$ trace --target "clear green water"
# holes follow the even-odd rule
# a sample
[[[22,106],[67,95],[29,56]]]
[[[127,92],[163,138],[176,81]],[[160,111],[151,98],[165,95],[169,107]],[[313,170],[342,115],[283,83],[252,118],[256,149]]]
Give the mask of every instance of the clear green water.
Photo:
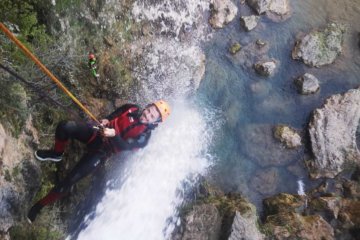
[[[258,26],[252,32],[245,32],[240,26],[238,18],[223,29],[216,32],[212,40],[204,46],[207,59],[205,77],[200,86],[200,94],[216,108],[221,110],[220,118],[224,119],[225,123],[218,134],[213,151],[218,159],[211,170],[211,174],[217,179],[217,183],[223,190],[241,192],[259,206],[266,194],[262,194],[255,190],[250,183],[256,171],[263,168],[252,159],[244,148],[244,142],[248,140],[243,138],[242,131],[253,124],[273,125],[283,123],[306,132],[311,113],[316,107],[321,107],[327,97],[337,93],[342,93],[360,85],[360,50],[358,46],[358,32],[360,32],[360,0],[353,1],[349,0],[341,1],[319,0],[290,1],[293,15],[286,21],[277,23],[270,20],[266,16],[262,16]],[[296,40],[296,36],[301,32],[306,33],[315,28],[323,27],[331,20],[348,24],[348,29],[343,46],[343,52],[333,64],[319,68],[311,68],[298,61],[292,60],[291,53]],[[242,63],[244,59],[229,54],[228,49],[233,42],[238,41],[245,47],[249,44],[253,43],[258,39],[266,40],[269,44],[270,49],[266,55],[279,61],[276,74],[272,77],[268,78],[259,77],[250,66],[253,60],[250,56],[247,66]],[[302,165],[305,153],[310,151],[308,138],[305,133],[306,147],[297,158],[284,166],[278,167],[279,179],[275,192],[287,192],[294,193],[298,190],[296,181],[300,178],[304,180],[307,190],[319,182],[308,179],[306,168],[300,167],[300,173],[297,177],[286,168],[291,165]],[[320,91],[314,95],[304,96],[297,93],[293,80],[306,72],[316,75],[320,82]],[[243,15],[249,15],[252,11],[242,4],[239,12]],[[264,159],[268,152],[258,148],[259,154],[264,153]],[[253,88],[259,89],[254,93]]]

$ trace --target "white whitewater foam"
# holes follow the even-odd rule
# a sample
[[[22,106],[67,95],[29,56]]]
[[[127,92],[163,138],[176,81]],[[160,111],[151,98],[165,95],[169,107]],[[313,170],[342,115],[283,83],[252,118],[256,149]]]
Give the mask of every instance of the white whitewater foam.
[[[303,195],[302,196],[306,195],[304,189],[304,183],[300,178],[297,182],[298,186],[298,191],[297,191],[299,195]]]
[[[183,181],[190,175],[204,172],[209,165],[209,156],[206,152],[212,133],[212,128],[208,126],[207,121],[211,121],[211,116],[201,113],[188,104],[182,103],[177,103],[173,105],[173,113],[167,122],[157,128],[154,132],[147,147],[132,154],[125,165],[121,178],[122,184],[118,189],[107,190],[106,194],[96,208],[96,217],[90,221],[88,227],[81,232],[78,237],[79,240],[93,240],[103,239],[110,240],[114,239],[131,240],[137,239],[156,240],[167,239],[174,226],[168,226],[167,220],[176,214],[176,207],[180,205],[183,199],[178,193]],[[176,224],[176,215],[172,222]]]

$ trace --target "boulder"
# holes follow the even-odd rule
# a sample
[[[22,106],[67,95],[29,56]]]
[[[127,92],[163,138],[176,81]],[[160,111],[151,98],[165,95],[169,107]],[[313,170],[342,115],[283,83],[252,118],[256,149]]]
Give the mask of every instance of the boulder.
[[[344,221],[344,220],[348,222],[347,226],[352,226],[359,227],[360,225],[360,201],[358,200],[342,199],[341,204],[341,208],[340,212],[342,220]]]
[[[267,77],[273,75],[274,72],[276,68],[276,61],[274,60],[269,60],[265,61],[261,61],[257,62],[254,66],[255,71],[259,74]]]
[[[257,227],[257,218],[256,214],[252,214],[251,216],[247,217],[243,216],[240,212],[236,211],[236,212],[232,226],[231,231],[230,238],[229,236],[228,240],[240,240],[238,239],[247,240],[260,240],[264,239],[264,235],[261,233]]]
[[[283,240],[288,239],[316,240],[324,240],[322,239],[330,240],[334,239],[334,231],[330,224],[325,221],[321,216],[315,215],[303,216],[297,213],[291,212],[281,212],[275,215],[271,215],[266,218],[265,224],[263,228],[267,232],[267,236],[271,239]]]
[[[294,212],[301,213],[306,206],[306,196],[288,194],[286,193],[281,193],[274,196],[267,198],[263,200],[264,210],[266,216],[277,214],[281,212]]]
[[[243,16],[240,18],[240,22],[242,26],[247,30],[245,31],[250,31],[254,29],[257,25],[260,18],[259,16],[252,15],[250,16]]]
[[[267,195],[274,194],[276,190],[279,183],[279,174],[277,169],[273,167],[271,168],[263,169],[256,171],[253,177],[251,178],[250,183],[251,189],[255,190],[264,195]]]
[[[219,238],[221,223],[221,218],[219,212],[215,206],[211,204],[202,204],[200,205],[195,205],[191,211],[186,215],[185,220],[184,227],[184,231],[183,235],[181,239],[184,240],[198,239],[199,240],[215,240]]]
[[[312,149],[314,156],[314,161],[309,162],[308,166],[313,178],[326,177],[333,178],[344,169],[344,164],[360,164],[360,153],[356,141],[356,133],[360,118],[360,88],[358,89],[353,89],[342,95],[340,94],[334,95],[327,99],[323,107],[315,110],[309,125],[309,131]]]
[[[222,28],[227,24],[231,22],[235,17],[238,11],[238,10],[235,4],[230,0],[212,0],[211,3],[210,7],[211,11],[211,15],[209,21],[210,25],[214,28]]]
[[[274,130],[274,137],[283,143],[284,143],[287,148],[295,148],[301,146],[301,138],[299,134],[293,129],[285,125],[277,125]]]
[[[295,82],[296,86],[298,87],[298,91],[302,94],[305,95],[312,94],[318,91],[319,89],[320,88],[318,79],[314,76],[311,74],[307,73],[302,76],[296,79]]]
[[[254,124],[249,124],[244,128],[240,130],[241,147],[249,158],[253,159],[256,163],[263,167],[270,166],[283,166],[288,164],[298,158],[301,152],[298,148],[296,149],[287,149],[282,146],[282,144],[277,141],[273,138],[272,125]],[[261,149],[261,151],[258,150]]]
[[[293,50],[292,55],[293,59],[301,60],[307,65],[313,67],[320,67],[329,64],[333,63],[338,56],[342,51],[342,46],[344,38],[345,30],[345,25],[337,23],[329,23],[324,30],[315,30],[305,35],[302,39],[297,41]]]
[[[312,199],[309,204],[309,208],[310,208],[312,212],[320,213],[324,216],[329,216],[330,219],[333,218],[337,219],[338,217],[339,212],[341,208],[341,198],[337,197],[318,197],[313,199]]]
[[[276,21],[285,19],[289,17],[290,15],[290,10],[289,1],[287,0],[247,0],[248,5],[254,9],[258,14],[262,14],[265,13],[271,18]]]

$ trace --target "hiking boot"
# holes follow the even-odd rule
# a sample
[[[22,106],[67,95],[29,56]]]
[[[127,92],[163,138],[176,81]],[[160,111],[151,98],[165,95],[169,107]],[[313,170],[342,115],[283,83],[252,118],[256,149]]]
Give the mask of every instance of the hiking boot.
[[[56,153],[55,151],[51,150],[37,150],[36,152],[35,150],[35,155],[36,159],[40,160],[41,161],[51,161],[58,162],[62,160],[62,153]]]
[[[32,207],[28,213],[27,217],[27,221],[31,224],[34,222],[37,216],[40,212],[43,207],[43,206],[37,203],[33,206]]]

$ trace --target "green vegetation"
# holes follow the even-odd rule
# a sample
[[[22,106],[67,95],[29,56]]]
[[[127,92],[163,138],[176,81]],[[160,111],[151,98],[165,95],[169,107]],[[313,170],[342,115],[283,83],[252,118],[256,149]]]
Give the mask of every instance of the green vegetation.
[[[29,226],[17,225],[19,226],[15,226],[10,229],[10,238],[13,240],[25,240],[23,239],[30,240],[55,240],[64,239],[65,236],[60,231],[52,230],[49,227],[45,226]]]

